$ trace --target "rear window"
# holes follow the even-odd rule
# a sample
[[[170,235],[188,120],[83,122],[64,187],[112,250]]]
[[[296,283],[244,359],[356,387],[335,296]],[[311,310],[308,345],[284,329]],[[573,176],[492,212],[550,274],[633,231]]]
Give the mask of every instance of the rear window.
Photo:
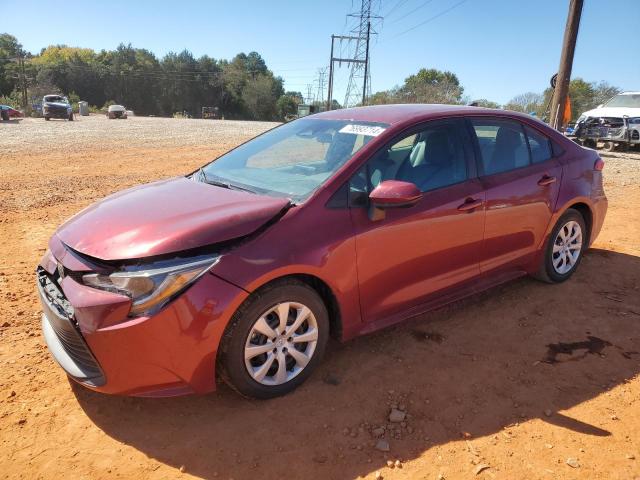
[[[483,171],[485,175],[492,175],[523,167],[529,165],[529,152],[527,142],[521,124],[515,121],[492,119],[471,119],[480,149]]]
[[[534,164],[543,162],[553,157],[552,149],[550,140],[547,137],[530,127],[525,125],[525,130],[529,143],[531,154],[531,160]]]

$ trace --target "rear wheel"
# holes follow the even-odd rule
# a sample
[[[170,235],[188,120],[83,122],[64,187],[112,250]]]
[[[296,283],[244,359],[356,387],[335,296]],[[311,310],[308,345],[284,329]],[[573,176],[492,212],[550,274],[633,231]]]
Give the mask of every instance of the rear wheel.
[[[70,121],[74,121],[74,116],[73,112],[69,114],[68,120]]]
[[[50,117],[46,116],[43,118],[47,121],[51,120],[50,119]]]
[[[587,247],[587,231],[583,216],[576,209],[568,209],[557,222],[550,236],[545,249],[544,257],[537,276],[540,279],[549,283],[559,283],[568,279],[576,270],[581,260],[583,252]]]
[[[329,322],[327,310],[320,296],[310,286],[295,280],[283,280],[270,285],[254,293],[238,310],[232,318],[221,343],[219,359],[219,370],[224,378],[235,390],[246,396],[263,399],[275,397],[289,393],[306,380],[321,360],[329,335]]]

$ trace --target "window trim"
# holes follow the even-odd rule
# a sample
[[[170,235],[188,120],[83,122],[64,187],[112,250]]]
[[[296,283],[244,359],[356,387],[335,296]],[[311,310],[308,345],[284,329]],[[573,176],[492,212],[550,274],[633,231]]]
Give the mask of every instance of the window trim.
[[[524,127],[524,123],[510,117],[480,116],[473,117],[465,117],[468,124],[468,128],[471,132],[476,153],[476,163],[479,178],[486,178],[518,171],[545,162],[541,162],[537,164],[532,163],[532,157],[527,134]],[[484,164],[477,135],[472,120],[474,119],[484,120],[486,121],[511,122],[519,125],[526,142],[529,159],[529,164],[503,171],[487,174],[484,170]]]
[[[451,116],[453,117],[440,118],[426,121],[412,125],[399,132],[369,155],[358,168],[346,181],[349,191],[347,208],[362,208],[369,205],[353,205],[351,201],[350,186],[352,178],[360,172],[360,169],[366,166],[368,178],[369,163],[372,158],[385,149],[389,149],[394,144],[409,136],[413,135],[430,127],[449,124],[458,131],[458,135],[462,143],[462,147],[467,171],[467,178],[458,182],[446,185],[421,192],[422,196],[446,188],[452,187],[474,179],[478,178],[478,174],[475,156],[473,140],[466,127],[466,121],[465,117],[459,116]]]

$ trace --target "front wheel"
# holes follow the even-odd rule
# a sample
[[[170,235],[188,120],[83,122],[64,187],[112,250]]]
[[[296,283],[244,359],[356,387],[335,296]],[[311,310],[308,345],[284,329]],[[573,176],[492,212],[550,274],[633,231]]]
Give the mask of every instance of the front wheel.
[[[574,209],[568,209],[557,222],[550,236],[545,248],[544,257],[537,276],[541,280],[551,283],[559,283],[568,279],[576,270],[580,262],[588,241],[585,222],[581,213]]]
[[[243,304],[233,316],[222,340],[218,361],[220,374],[234,389],[245,396],[263,399],[281,396],[293,390],[305,381],[320,362],[329,336],[329,320],[327,310],[321,298],[313,288],[296,280],[285,280],[271,284],[256,292]]]

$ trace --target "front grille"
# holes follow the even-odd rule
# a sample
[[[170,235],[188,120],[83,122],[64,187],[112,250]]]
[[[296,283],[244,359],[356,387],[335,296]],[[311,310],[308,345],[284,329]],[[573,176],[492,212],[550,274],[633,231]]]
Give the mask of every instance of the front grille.
[[[47,107],[50,112],[60,113],[67,112],[67,107],[63,106],[59,106],[49,105]]]
[[[84,383],[95,386],[104,385],[104,375],[96,360],[85,341],[75,320],[73,307],[66,298],[56,281],[56,277],[49,275],[42,267],[38,267],[37,271],[38,289],[46,320],[66,353],[69,357],[73,364],[73,372],[62,359],[56,358],[61,365],[71,376]]]
[[[586,129],[586,136],[590,137],[601,138],[616,138],[621,136],[623,132],[623,128],[621,126],[620,128],[601,126],[597,126],[595,127],[590,127]]]

